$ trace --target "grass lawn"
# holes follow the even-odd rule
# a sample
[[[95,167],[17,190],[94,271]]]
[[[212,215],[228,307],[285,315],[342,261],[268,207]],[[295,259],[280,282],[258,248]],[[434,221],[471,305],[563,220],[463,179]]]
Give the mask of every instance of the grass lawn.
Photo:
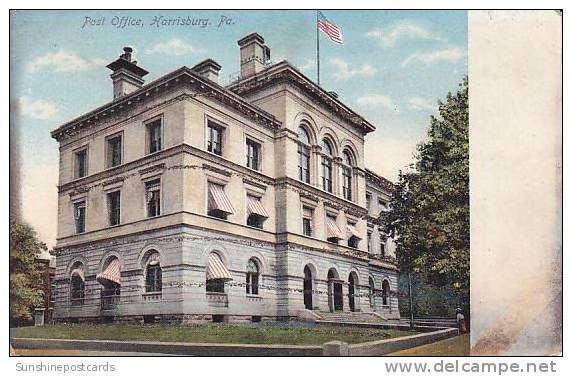
[[[399,351],[394,353],[388,354],[388,356],[466,356],[470,355],[470,339],[469,334],[465,334],[425,345]]]
[[[297,326],[275,325],[269,323],[253,325],[230,325],[216,324],[191,326],[179,325],[133,325],[109,324],[89,325],[85,324],[57,325],[37,327],[22,327],[10,329],[10,336],[17,338],[80,339],[122,340],[172,342],[267,344],[304,345],[320,345],[331,340],[338,340],[350,343],[357,343],[398,337],[417,333],[406,331],[345,327],[321,326],[309,326],[303,327]]]

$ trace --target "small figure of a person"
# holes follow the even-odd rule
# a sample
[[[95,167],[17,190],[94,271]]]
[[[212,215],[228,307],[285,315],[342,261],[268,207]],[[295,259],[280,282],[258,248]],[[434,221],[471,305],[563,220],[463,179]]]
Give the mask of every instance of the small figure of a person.
[[[462,312],[461,308],[457,308],[456,311],[456,316],[457,326],[460,334],[466,333],[466,325],[465,318]]]

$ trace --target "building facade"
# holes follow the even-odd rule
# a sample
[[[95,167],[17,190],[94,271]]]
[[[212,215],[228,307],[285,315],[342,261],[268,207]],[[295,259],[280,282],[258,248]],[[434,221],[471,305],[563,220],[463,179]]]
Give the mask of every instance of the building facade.
[[[115,100],[63,125],[52,132],[60,147],[55,320],[60,321],[129,321],[156,322],[252,321],[296,318],[304,309],[319,312],[374,312],[385,318],[400,318],[396,296],[398,269],[392,258],[393,247],[378,230],[379,203],[388,200],[392,184],[364,167],[364,138],[376,128],[339,101],[334,93],[325,92],[286,61],[269,65],[270,49],[256,32],[238,40],[241,72],[239,80],[222,87],[217,80],[221,66],[210,58],[190,68],[183,67],[144,85],[144,77],[148,72],[132,61],[130,47],[110,65]]]

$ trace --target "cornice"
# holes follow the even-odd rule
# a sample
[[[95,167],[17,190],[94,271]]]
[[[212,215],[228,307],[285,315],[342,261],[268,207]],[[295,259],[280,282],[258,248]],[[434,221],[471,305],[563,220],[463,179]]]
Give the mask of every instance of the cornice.
[[[229,90],[209,80],[202,77],[187,67],[183,67],[163,76],[128,95],[119,98],[62,125],[50,133],[58,141],[73,137],[83,130],[97,126],[113,117],[124,114],[128,111],[141,105],[151,99],[179,88],[191,88],[195,94],[183,94],[176,98],[183,99],[193,98],[199,95],[206,96],[234,109],[258,123],[271,129],[277,129],[281,127],[281,123],[271,114],[248,102]]]
[[[290,177],[283,177],[276,179],[276,188],[284,187],[285,188],[290,186],[297,190],[300,195],[306,198],[310,198],[314,201],[321,201],[325,205],[338,210],[344,210],[349,214],[359,218],[365,218],[367,215],[367,209],[360,206],[352,202],[343,199],[335,195],[327,193],[313,186],[308,185]]]
[[[371,170],[367,168],[365,168],[364,172],[366,183],[369,183],[374,186],[385,190],[391,193],[395,187],[393,183],[387,179],[377,174]]]
[[[266,69],[255,75],[238,81],[228,86],[230,90],[240,95],[250,94],[265,89],[272,85],[283,83],[292,84],[302,91],[315,102],[325,106],[341,118],[359,129],[364,133],[368,133],[374,131],[375,127],[362,117],[314,83],[286,61],[284,61]]]

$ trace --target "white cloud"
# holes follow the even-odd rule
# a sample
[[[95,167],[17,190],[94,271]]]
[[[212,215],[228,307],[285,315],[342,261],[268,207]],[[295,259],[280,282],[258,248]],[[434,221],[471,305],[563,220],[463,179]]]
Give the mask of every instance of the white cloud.
[[[357,103],[361,106],[380,106],[390,110],[398,111],[398,107],[390,96],[379,94],[367,94],[357,98]]]
[[[44,69],[59,72],[66,72],[85,71],[103,67],[105,64],[105,60],[97,58],[84,58],[76,54],[77,53],[61,50],[54,53],[49,53],[39,57],[27,64],[27,70],[30,72],[36,72]]]
[[[304,64],[298,65],[298,69],[303,72],[307,72],[315,69],[316,68],[316,64],[314,60],[308,59]]]
[[[170,41],[158,43],[151,47],[145,50],[145,54],[161,54],[169,56],[180,56],[190,54],[195,54],[203,51],[180,39],[171,39]]]
[[[369,78],[375,75],[378,69],[369,64],[365,64],[358,68],[350,68],[349,63],[339,58],[335,58],[330,61],[330,64],[335,66],[337,70],[334,73],[334,78],[339,81],[346,81],[350,79],[355,77],[362,78]]]
[[[416,53],[411,55],[404,60],[401,64],[402,68],[403,67],[411,63],[416,61],[421,62],[426,64],[430,64],[443,61],[452,63],[456,63],[462,59],[466,56],[466,51],[458,47],[452,47],[450,48],[431,52],[423,53]]]
[[[393,47],[399,39],[405,38],[410,39],[439,40],[443,39],[420,26],[410,22],[403,22],[384,29],[378,28],[370,31],[365,34],[366,37],[377,41],[381,47]]]
[[[411,97],[408,101],[408,108],[414,110],[435,110],[437,109],[437,105],[432,103],[432,102],[424,98],[418,97]]]
[[[19,98],[17,105],[17,109],[20,114],[34,119],[46,120],[51,118],[57,114],[58,110],[55,104],[51,102],[46,101],[42,100],[34,100],[26,96],[24,96]]]

